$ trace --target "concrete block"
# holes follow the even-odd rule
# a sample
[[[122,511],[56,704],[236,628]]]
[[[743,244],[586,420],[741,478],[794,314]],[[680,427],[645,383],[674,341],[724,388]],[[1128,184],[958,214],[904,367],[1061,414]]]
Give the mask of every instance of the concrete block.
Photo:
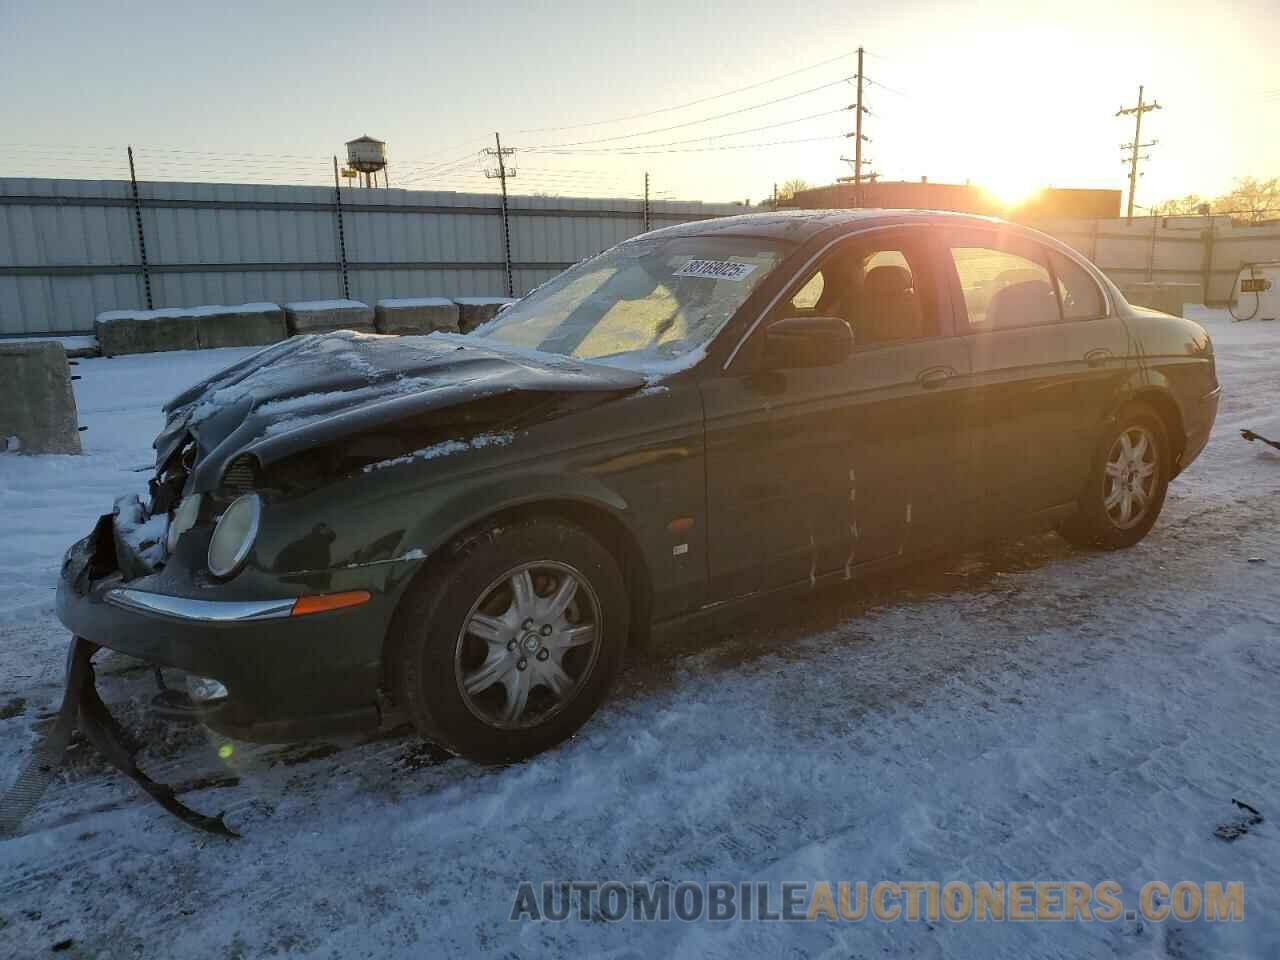
[[[351,330],[370,333],[374,332],[374,310],[362,302],[350,300],[327,300],[298,302],[285,304],[285,317],[290,335],[331,332],[338,330]]]
[[[437,330],[459,332],[459,306],[451,300],[443,298],[415,298],[411,299],[390,299],[378,300],[375,305],[375,325],[377,332],[385,334],[427,334]]]
[[[96,317],[95,330],[102,355],[108,357],[131,354],[178,350],[193,350],[198,348],[197,327],[194,318],[163,310],[120,310],[101,313]]]
[[[462,333],[470,333],[477,327],[495,317],[502,307],[515,302],[513,298],[499,297],[465,297],[453,299],[459,308],[459,326]]]
[[[1204,304],[1204,292],[1201,284],[1192,282],[1158,282],[1130,282],[1122,285],[1122,294],[1130,304],[1148,307],[1176,316],[1183,316],[1184,303]]]
[[[197,337],[200,349],[208,349],[224,347],[266,345],[286,339],[288,335],[284,311],[279,305],[272,303],[252,303],[237,306],[225,307],[217,306],[198,308],[196,315]]]
[[[275,303],[251,303],[240,305],[210,305],[191,307],[168,307],[151,310],[118,310],[99,314],[95,326],[103,356],[177,350],[264,345],[284,340],[287,335],[283,310]]]
[[[0,448],[30,453],[81,454],[76,405],[71,385],[71,374],[64,347],[58,342],[8,344],[0,340]]]

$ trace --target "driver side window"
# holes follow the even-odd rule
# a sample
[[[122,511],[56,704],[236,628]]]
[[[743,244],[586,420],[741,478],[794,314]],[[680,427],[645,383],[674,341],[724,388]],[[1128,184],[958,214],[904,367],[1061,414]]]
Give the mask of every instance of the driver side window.
[[[925,250],[909,239],[854,240],[834,250],[789,299],[788,315],[836,316],[846,320],[853,332],[856,348],[936,336],[940,330],[938,310],[928,278]]]

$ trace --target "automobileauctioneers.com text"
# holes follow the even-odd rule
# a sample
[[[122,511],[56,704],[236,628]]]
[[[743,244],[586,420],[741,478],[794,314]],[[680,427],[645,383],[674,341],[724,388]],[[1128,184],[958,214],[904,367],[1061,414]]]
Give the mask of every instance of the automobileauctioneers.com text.
[[[648,881],[524,881],[518,886],[509,920],[516,921],[676,921],[853,922],[1114,922],[1120,920],[1238,922],[1244,920],[1244,886],[1242,882],[1148,881],[1130,897],[1114,879],[1094,883],[1072,880],[1002,881],[879,881],[694,882]]]

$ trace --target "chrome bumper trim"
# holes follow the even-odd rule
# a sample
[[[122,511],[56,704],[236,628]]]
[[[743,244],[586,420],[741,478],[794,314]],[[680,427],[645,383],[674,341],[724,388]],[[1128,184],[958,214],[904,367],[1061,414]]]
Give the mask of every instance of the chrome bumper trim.
[[[286,618],[290,615],[296,598],[255,601],[213,601],[176,597],[127,588],[114,588],[106,594],[105,601],[120,608],[151,615],[158,615],[180,620],[205,623],[235,623]]]

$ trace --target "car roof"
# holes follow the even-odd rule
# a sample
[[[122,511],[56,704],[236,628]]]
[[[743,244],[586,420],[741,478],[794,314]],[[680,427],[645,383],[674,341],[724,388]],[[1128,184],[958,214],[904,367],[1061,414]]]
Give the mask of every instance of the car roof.
[[[973,225],[998,225],[1026,230],[996,218],[944,211],[905,209],[858,209],[781,210],[711,218],[684,223],[650,232],[644,237],[689,237],[718,234],[746,237],[762,237],[803,243],[819,233],[842,226],[863,227],[929,222],[954,226]]]

